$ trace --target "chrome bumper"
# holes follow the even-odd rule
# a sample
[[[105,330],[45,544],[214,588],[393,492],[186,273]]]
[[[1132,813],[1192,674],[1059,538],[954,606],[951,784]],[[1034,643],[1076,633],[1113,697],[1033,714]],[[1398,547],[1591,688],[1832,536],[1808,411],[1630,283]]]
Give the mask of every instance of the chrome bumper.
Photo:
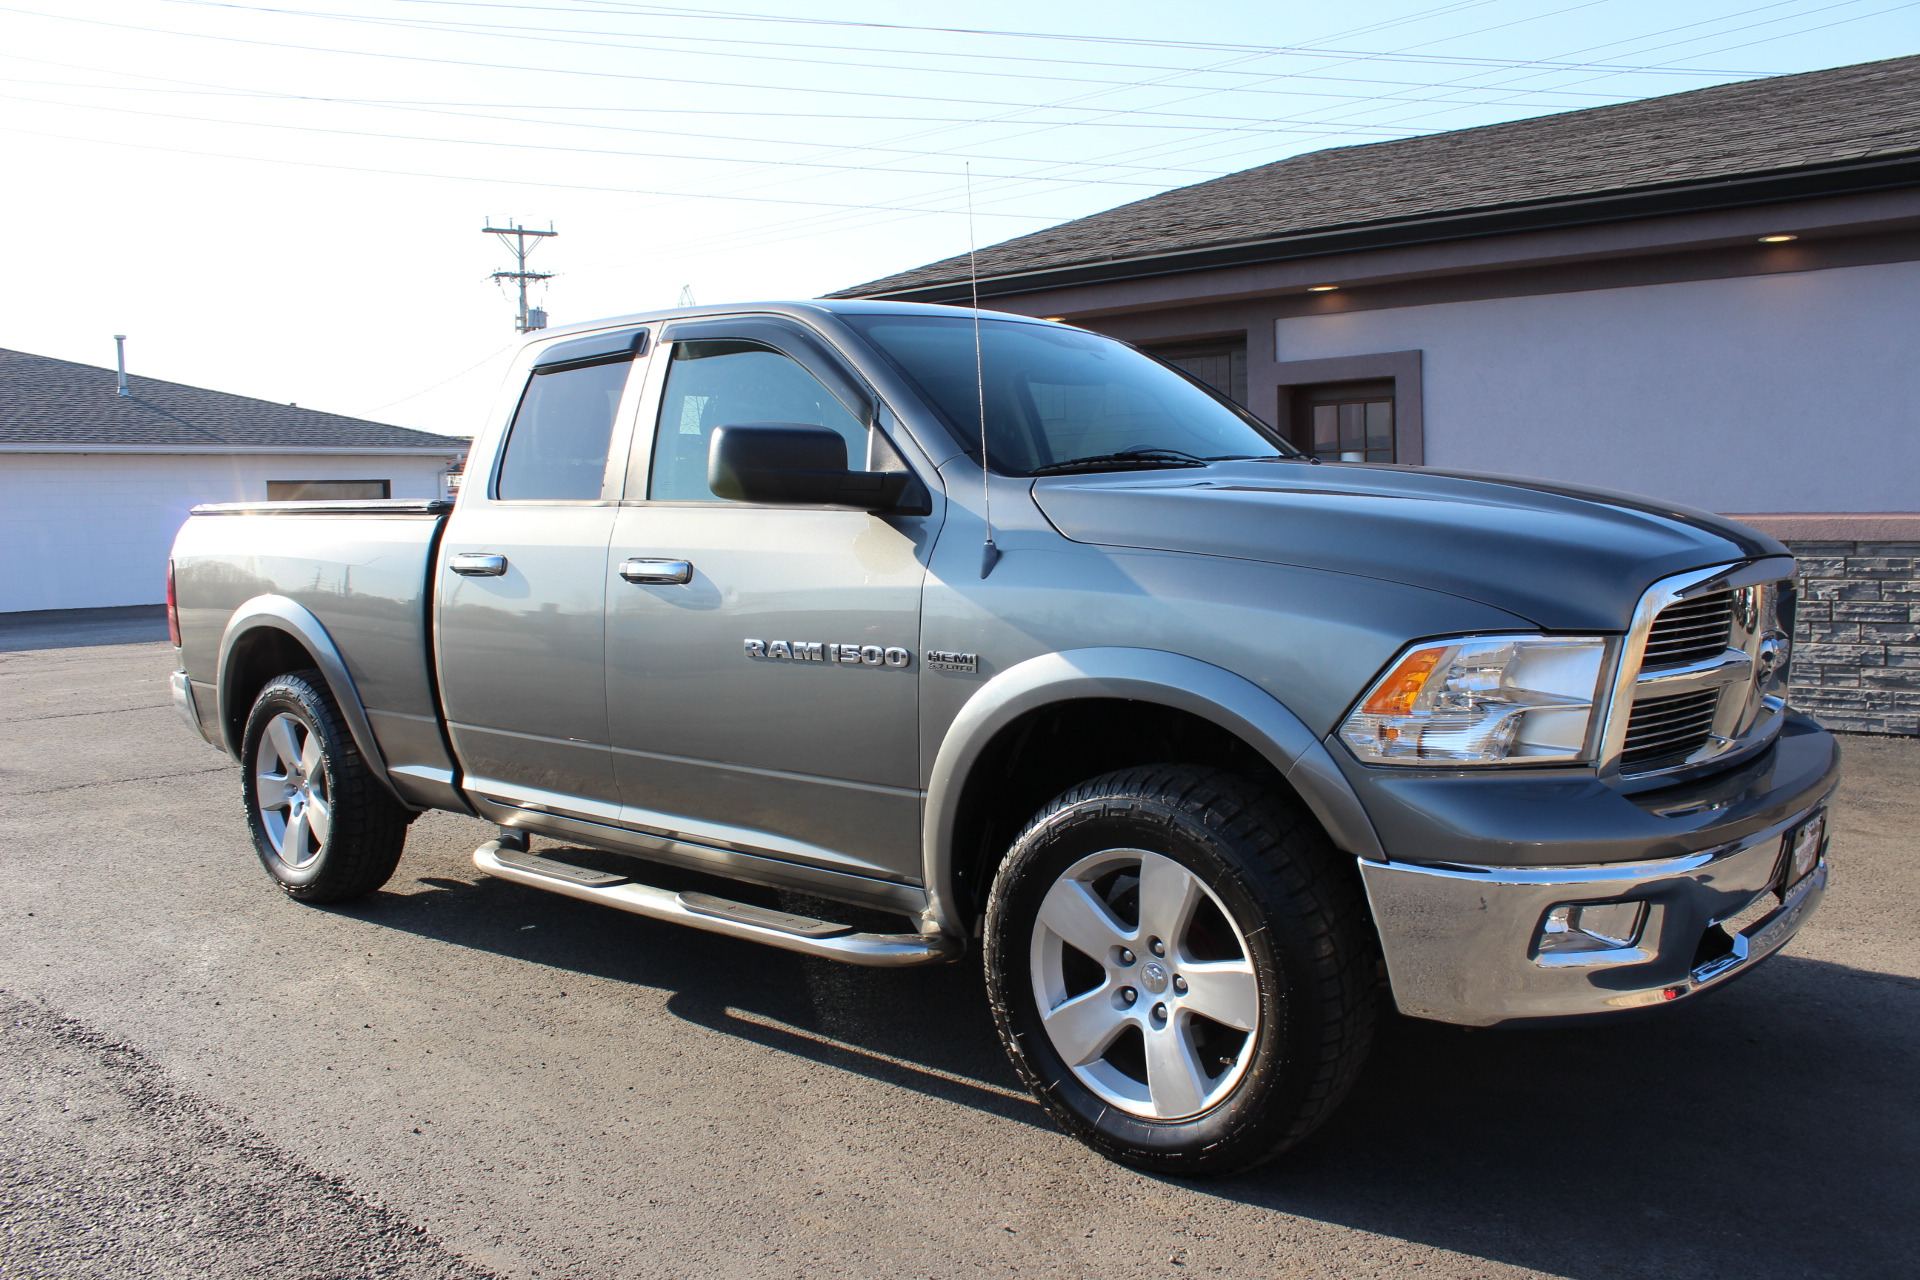
[[[1815,867],[1772,908],[1754,919],[1756,905],[1769,902],[1783,868],[1783,837],[1818,810],[1816,804],[1785,822],[1735,843],[1672,859],[1596,866],[1509,868],[1360,863],[1398,1007],[1404,1014],[1458,1024],[1486,1026],[1514,1020],[1600,1014],[1670,1002],[1726,982],[1783,946],[1809,917],[1824,895],[1828,874],[1824,848]],[[1557,906],[1625,901],[1647,903],[1638,931],[1616,947],[1570,954],[1543,954],[1538,947],[1549,914]]]
[[[182,718],[197,736],[206,737],[198,712],[190,679],[184,671],[174,671],[170,677],[170,687],[173,705]]]

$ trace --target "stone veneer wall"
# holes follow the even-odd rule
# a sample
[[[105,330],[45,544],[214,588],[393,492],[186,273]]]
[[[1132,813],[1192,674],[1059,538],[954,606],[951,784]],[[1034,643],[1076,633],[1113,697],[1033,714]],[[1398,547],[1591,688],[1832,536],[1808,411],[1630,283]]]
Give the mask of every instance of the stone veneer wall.
[[[1834,731],[1902,735],[1920,735],[1920,515],[1745,515],[1735,517],[1784,541],[1798,560],[1800,593],[1790,673],[1790,702]]]
[[[1794,541],[1787,543],[1799,562],[1800,596],[1790,674],[1790,702],[1831,729],[1878,734],[1920,734],[1920,542]]]

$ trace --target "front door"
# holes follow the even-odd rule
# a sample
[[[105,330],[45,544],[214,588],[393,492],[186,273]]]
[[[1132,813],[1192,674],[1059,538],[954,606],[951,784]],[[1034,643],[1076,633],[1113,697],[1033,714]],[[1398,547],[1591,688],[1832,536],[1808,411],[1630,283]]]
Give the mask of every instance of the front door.
[[[930,519],[801,506],[763,506],[718,499],[707,486],[707,444],[714,427],[734,423],[799,423],[832,427],[846,438],[853,467],[868,465],[870,432],[857,396],[827,390],[848,385],[825,351],[765,320],[739,324],[709,321],[665,335],[651,448],[645,421],[637,428],[627,501],[617,517],[608,564],[608,703],[614,768],[628,824],[706,845],[899,882],[920,879],[917,635],[924,563],[932,534]]]
[[[626,331],[552,344],[536,359],[495,460],[462,495],[442,542],[436,633],[442,695],[451,740],[465,773],[465,789],[485,802],[611,821],[619,814],[606,726],[604,625],[606,561],[624,455],[616,428],[636,351],[644,349],[645,331]]]

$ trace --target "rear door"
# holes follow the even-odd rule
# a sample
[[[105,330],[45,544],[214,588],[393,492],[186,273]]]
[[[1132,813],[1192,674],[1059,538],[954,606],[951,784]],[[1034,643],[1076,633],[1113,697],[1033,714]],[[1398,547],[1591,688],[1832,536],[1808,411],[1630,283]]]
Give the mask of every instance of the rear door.
[[[642,328],[554,343],[535,357],[500,447],[462,494],[441,545],[436,634],[442,695],[449,731],[470,792],[496,803],[608,821],[617,820],[618,796],[611,763],[606,709],[604,621],[607,555],[632,419],[629,385],[637,390],[648,335]]]
[[[712,846],[899,882],[917,882],[920,875],[918,705],[919,609],[933,519],[819,507],[759,505],[718,499],[706,484],[707,445],[715,426],[750,421],[831,426],[847,440],[853,468],[905,466],[869,425],[875,401],[825,344],[795,327],[759,318],[677,325],[664,333],[651,378],[659,385],[636,428],[627,499],[617,517],[608,564],[608,700],[614,767],[628,825]],[[685,582],[641,580],[684,564]]]

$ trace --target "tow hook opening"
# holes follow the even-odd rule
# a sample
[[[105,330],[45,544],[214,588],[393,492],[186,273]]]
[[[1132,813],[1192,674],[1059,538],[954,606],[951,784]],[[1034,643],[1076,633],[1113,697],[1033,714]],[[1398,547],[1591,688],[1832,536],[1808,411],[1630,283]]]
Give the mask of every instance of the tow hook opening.
[[[1703,932],[1688,970],[1696,972],[1735,954],[1734,938],[1723,923],[1710,926]]]

